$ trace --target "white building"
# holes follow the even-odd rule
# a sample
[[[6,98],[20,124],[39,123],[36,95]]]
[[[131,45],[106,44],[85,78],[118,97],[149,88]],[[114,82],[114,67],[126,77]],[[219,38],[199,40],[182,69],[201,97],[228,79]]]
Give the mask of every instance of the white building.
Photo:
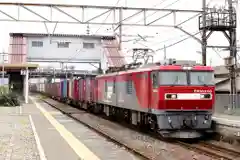
[[[50,64],[54,62],[63,62],[67,63],[72,62],[81,63],[100,63],[103,70],[104,70],[109,66],[118,66],[122,65],[126,63],[125,59],[121,52],[118,50],[119,44],[117,41],[116,37],[112,36],[90,35],[78,35],[58,34],[54,34],[50,35],[46,34],[26,33],[10,33],[9,62],[9,63],[13,63],[38,62],[49,62]]]

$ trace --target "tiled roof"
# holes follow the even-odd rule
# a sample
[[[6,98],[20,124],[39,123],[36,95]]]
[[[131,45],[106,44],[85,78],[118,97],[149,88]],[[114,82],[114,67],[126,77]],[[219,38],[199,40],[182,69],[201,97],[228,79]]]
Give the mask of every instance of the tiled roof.
[[[54,34],[38,33],[11,33],[8,35],[13,36],[17,36],[32,37],[45,37],[49,36],[56,37],[73,37],[88,38],[106,39],[111,40],[115,39],[115,36],[101,35],[86,35],[70,34]]]

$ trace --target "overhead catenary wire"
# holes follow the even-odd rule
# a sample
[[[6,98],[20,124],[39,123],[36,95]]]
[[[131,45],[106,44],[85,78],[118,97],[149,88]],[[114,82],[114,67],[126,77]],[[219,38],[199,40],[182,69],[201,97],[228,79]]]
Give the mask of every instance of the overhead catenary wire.
[[[157,11],[156,11],[152,13],[148,15],[147,15],[142,19],[134,23],[138,23],[144,20],[145,18],[149,18],[149,17],[154,15],[155,14],[159,12]],[[179,1],[181,0],[175,0],[175,1],[162,8],[163,9],[165,9],[173,5]],[[159,3],[154,5],[153,7],[156,7],[160,5],[167,0],[163,0]],[[126,28],[122,31],[125,31],[131,28],[129,27]]]
[[[192,36],[188,36],[188,37],[182,39],[176,42],[161,48],[155,50],[155,52],[161,51],[162,50],[173,46],[178,44],[191,38],[192,38]],[[200,31],[199,31],[195,33],[192,35],[194,36],[200,33]]]
[[[106,22],[107,18],[108,19],[112,12],[112,11],[113,10],[109,11],[109,13],[102,23]],[[102,25],[96,30],[95,34],[101,29],[103,25]],[[118,0],[115,5],[116,7],[118,4],[121,0]]]
[[[167,8],[173,5],[179,1],[181,0],[176,0],[166,6],[164,8],[163,6],[163,10],[165,8]],[[160,5],[167,0],[162,0],[161,2],[154,5],[153,7],[159,6]],[[157,13],[159,11],[156,11],[151,14],[146,16],[145,18],[147,18]],[[135,23],[138,23],[144,20],[144,18],[139,21]],[[137,44],[137,40],[135,39],[131,40],[132,41],[136,41]],[[126,28],[122,31],[126,32]],[[184,36],[185,35],[180,35],[180,37]],[[159,42],[162,43],[164,42]],[[168,39],[167,41],[169,41]]]

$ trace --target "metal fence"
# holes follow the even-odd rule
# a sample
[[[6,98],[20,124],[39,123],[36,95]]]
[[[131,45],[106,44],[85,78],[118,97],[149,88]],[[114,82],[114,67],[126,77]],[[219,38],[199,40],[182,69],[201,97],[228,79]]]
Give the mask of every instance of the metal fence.
[[[215,103],[215,113],[224,114],[235,114],[240,115],[240,94],[230,95],[232,94],[216,94]],[[232,103],[233,102],[235,103]]]

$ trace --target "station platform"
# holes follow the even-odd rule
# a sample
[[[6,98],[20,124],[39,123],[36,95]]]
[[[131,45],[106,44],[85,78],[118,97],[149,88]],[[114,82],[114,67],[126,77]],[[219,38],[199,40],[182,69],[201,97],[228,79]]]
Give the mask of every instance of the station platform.
[[[240,128],[240,114],[239,116],[237,115],[225,114],[215,113],[212,118],[213,118],[213,119],[217,124],[224,125],[231,127],[235,127]]]
[[[214,121],[215,127],[216,132],[220,134],[223,137],[227,139],[232,139],[234,142],[236,139],[237,143],[239,143],[240,137],[240,117],[237,112],[237,114],[230,114],[218,113],[214,113],[212,120]]]
[[[19,107],[0,107],[0,159],[9,160],[49,160],[114,160],[122,159],[127,160],[138,160],[133,154],[111,142],[101,136],[88,128],[64,115],[60,112],[52,109],[45,104],[30,96],[29,103]]]

